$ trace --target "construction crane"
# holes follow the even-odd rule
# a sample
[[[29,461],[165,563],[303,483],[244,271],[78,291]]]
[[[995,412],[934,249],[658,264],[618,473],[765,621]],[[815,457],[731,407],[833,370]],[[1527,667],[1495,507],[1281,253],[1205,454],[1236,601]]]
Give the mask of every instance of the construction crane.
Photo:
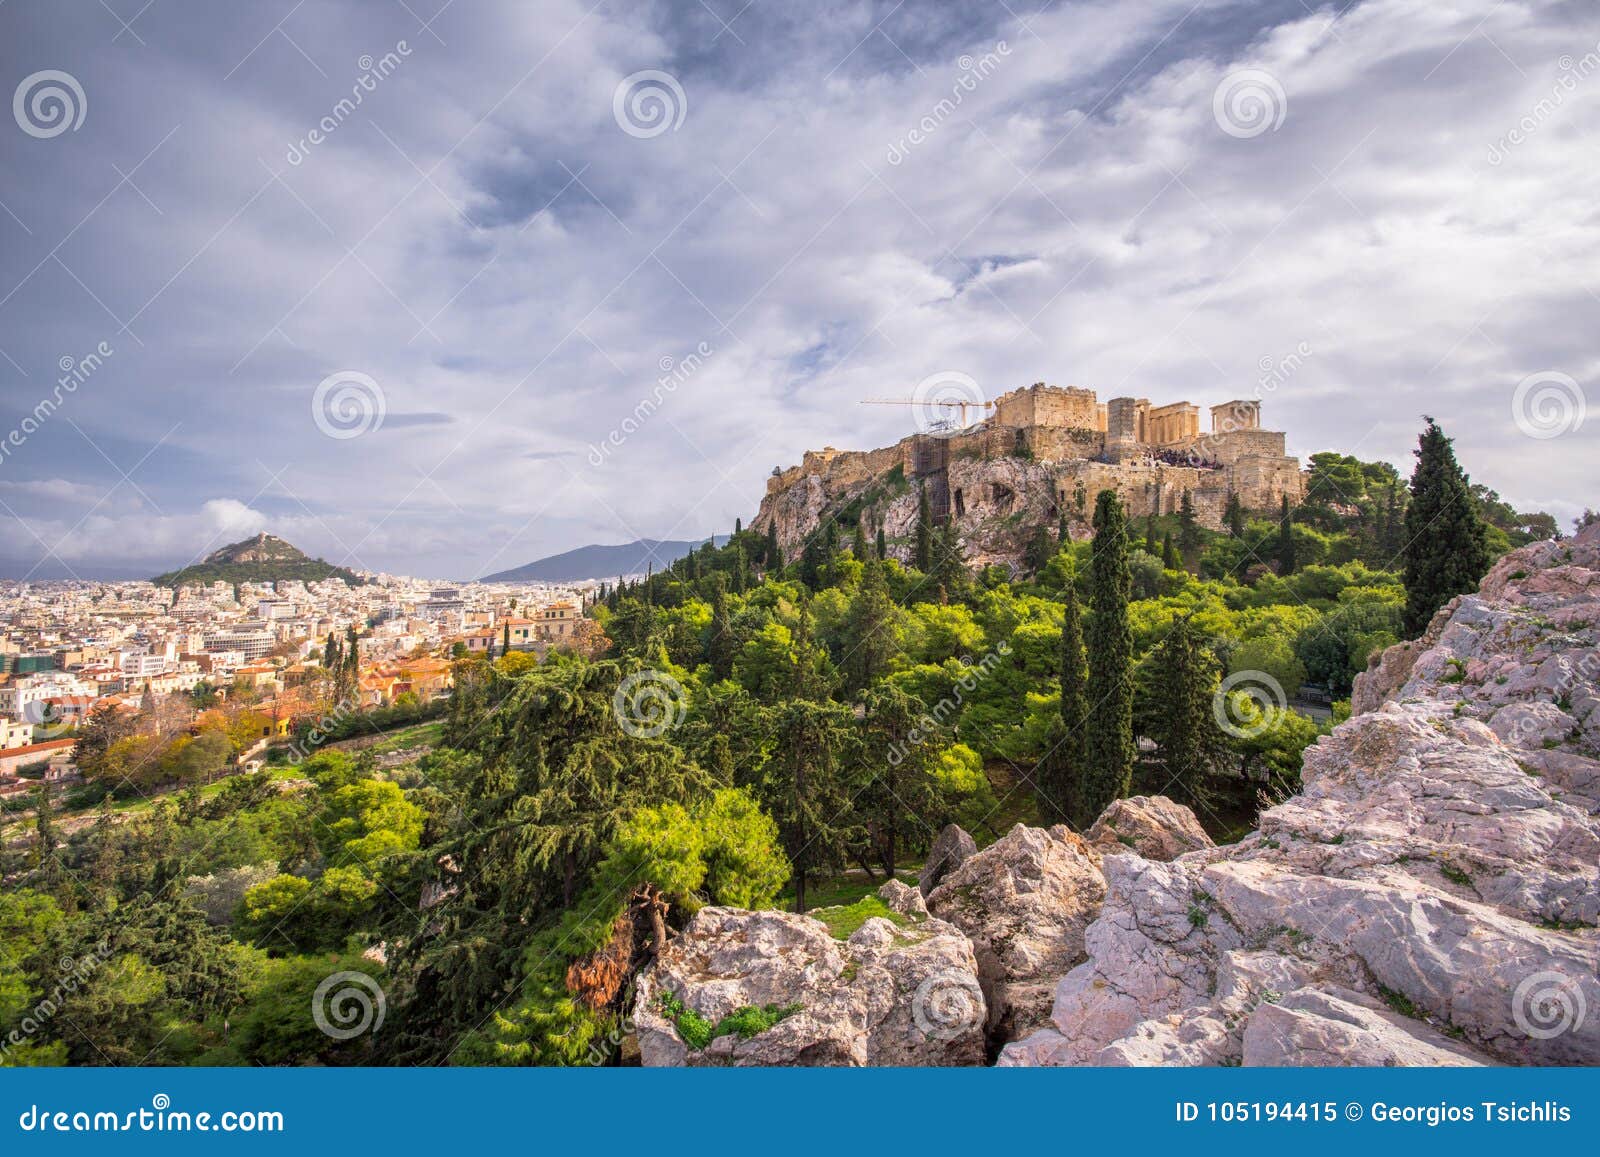
[[[964,399],[940,400],[895,399],[863,399],[859,404],[919,406],[934,406],[950,408],[959,408],[960,414],[959,428],[964,429],[968,426],[967,413],[969,409],[987,410],[992,408],[996,404],[991,401],[972,401]],[[940,423],[938,428],[949,428],[949,423]]]

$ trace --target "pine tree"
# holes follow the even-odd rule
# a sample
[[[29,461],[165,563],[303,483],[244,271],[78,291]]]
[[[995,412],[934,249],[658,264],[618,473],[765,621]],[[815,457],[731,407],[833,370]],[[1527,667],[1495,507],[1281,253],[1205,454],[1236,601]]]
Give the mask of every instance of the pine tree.
[[[1183,564],[1172,535],[1169,531],[1164,537],[1159,552],[1164,569],[1173,570],[1183,569]]]
[[[1243,538],[1245,526],[1242,504],[1237,493],[1230,489],[1224,513],[1224,520],[1231,534],[1236,538]]]
[[[1451,441],[1430,416],[1419,442],[1404,523],[1404,581],[1407,597],[1403,624],[1408,637],[1417,637],[1425,630],[1435,613],[1454,596],[1474,591],[1492,561],[1485,526],[1471,492],[1470,483],[1455,459]]]
[[[869,823],[880,866],[892,879],[904,846],[927,825],[926,816],[939,814],[947,795],[937,772],[937,758],[943,747],[938,735],[930,733],[926,703],[889,683],[869,689],[861,698],[861,756],[858,778],[867,784],[854,803]]]
[[[919,502],[913,554],[913,565],[925,574],[931,572],[933,556],[933,538],[934,530],[931,512],[925,484],[920,484],[919,489]]]
[[[889,663],[900,648],[895,633],[895,606],[888,592],[883,563],[870,560],[865,566],[860,586],[849,608],[845,635],[851,647],[844,660],[847,687],[852,690],[865,689],[888,670]]]
[[[1086,732],[1089,722],[1086,696],[1088,675],[1084,655],[1080,614],[1075,581],[1069,581],[1064,592],[1062,631],[1058,662],[1060,690],[1060,733],[1036,772],[1041,818],[1046,822],[1076,822],[1081,812],[1075,801],[1083,792],[1079,780],[1084,770],[1083,756]]]
[[[1280,525],[1277,539],[1276,552],[1279,575],[1286,576],[1293,574],[1297,565],[1295,544],[1292,529],[1292,521],[1288,497],[1286,493],[1282,498],[1281,504]]]
[[[797,699],[773,709],[774,755],[766,764],[756,790],[765,811],[773,817],[792,867],[796,912],[805,912],[808,877],[819,871],[839,867],[860,833],[852,818],[850,786],[845,769],[855,765],[852,748],[857,738],[852,709],[832,702]]]
[[[1210,797],[1207,781],[1227,747],[1214,717],[1213,702],[1217,679],[1217,664],[1187,616],[1177,618],[1150,660],[1152,693],[1147,712],[1148,733],[1155,742],[1168,780],[1162,792],[1191,807],[1203,805]]]
[[[1114,490],[1103,490],[1097,495],[1089,580],[1090,615],[1087,633],[1087,662],[1090,684],[1099,700],[1093,711],[1093,726],[1088,729],[1085,751],[1082,797],[1075,801],[1075,822],[1086,828],[1109,803],[1128,794],[1136,751],[1132,727],[1132,691],[1131,670],[1133,639],[1128,617],[1132,586],[1124,510]]]

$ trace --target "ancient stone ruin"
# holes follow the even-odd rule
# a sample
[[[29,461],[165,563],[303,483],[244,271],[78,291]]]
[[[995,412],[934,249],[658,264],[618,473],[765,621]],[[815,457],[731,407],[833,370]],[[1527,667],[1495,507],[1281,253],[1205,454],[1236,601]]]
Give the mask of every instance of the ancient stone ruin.
[[[825,516],[866,521],[869,535],[882,526],[895,554],[903,557],[922,491],[927,493],[935,523],[955,520],[972,562],[1016,564],[1033,526],[1055,526],[1063,513],[1076,532],[1086,533],[1095,495],[1102,489],[1117,490],[1131,516],[1177,513],[1187,493],[1200,524],[1219,529],[1230,494],[1248,510],[1276,510],[1285,496],[1293,505],[1303,497],[1304,481],[1298,459],[1285,454],[1285,433],[1260,428],[1260,401],[1232,400],[1210,407],[1210,431],[1200,431],[1200,407],[1186,401],[1153,407],[1146,398],[1118,397],[1101,403],[1093,390],[1036,384],[1006,393],[981,407],[989,416],[966,427],[934,429],[905,438],[891,447],[867,451],[807,450],[800,465],[774,472],[753,527],[762,530],[775,521],[780,545],[791,555]]]

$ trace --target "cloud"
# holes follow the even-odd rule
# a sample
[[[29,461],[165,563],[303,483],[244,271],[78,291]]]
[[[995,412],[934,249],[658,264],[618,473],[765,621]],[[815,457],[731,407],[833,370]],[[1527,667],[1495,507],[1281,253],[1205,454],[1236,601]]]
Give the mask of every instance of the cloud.
[[[146,49],[111,42],[105,14],[0,5],[0,30],[19,61],[81,76],[91,107],[82,129],[50,140],[0,132],[7,215],[0,212],[0,378],[10,410],[29,412],[61,360],[109,339],[117,352],[70,401],[72,418],[126,470],[165,437],[135,481],[160,509],[100,510],[80,529],[47,506],[70,492],[8,490],[7,505],[83,563],[191,555],[224,526],[255,524],[354,564],[442,576],[513,564],[592,541],[700,537],[753,513],[768,472],[812,447],[883,445],[908,432],[904,414],[858,401],[904,394],[934,371],[970,373],[989,395],[1039,380],[1204,406],[1252,391],[1264,362],[1310,347],[1298,371],[1266,397],[1264,418],[1302,455],[1333,448],[1406,466],[1423,411],[1443,421],[1469,471],[1519,505],[1583,501],[1595,478],[1581,435],[1534,442],[1511,419],[1516,383],[1545,369],[1572,374],[1600,405],[1589,335],[1600,236],[1594,171],[1571,160],[1596,125],[1595,32],[1571,3],[1436,6],[1384,0],[1308,12],[1302,4],[1068,3],[1019,19],[1007,9],[833,1],[818,7],[751,6],[724,26],[696,2],[608,10],[546,0],[449,6],[427,32],[400,5],[297,9],[271,37],[277,13],[149,8],[135,23]],[[647,67],[672,71],[688,100],[682,126],[647,140],[626,134],[612,118],[615,85]],[[317,383],[339,370],[368,374],[382,389],[387,415],[380,431],[342,440],[320,431],[310,408]],[[1269,74],[1283,90],[1282,123],[1249,137],[1223,130],[1212,99],[1225,78],[1244,69]],[[381,55],[404,38],[410,55],[296,165],[285,154],[353,87],[361,54]],[[59,454],[103,468],[92,449],[38,435],[10,458],[23,469],[81,477]],[[667,378],[703,345],[714,351],[667,391]],[[658,393],[660,402],[615,446],[607,440]]]

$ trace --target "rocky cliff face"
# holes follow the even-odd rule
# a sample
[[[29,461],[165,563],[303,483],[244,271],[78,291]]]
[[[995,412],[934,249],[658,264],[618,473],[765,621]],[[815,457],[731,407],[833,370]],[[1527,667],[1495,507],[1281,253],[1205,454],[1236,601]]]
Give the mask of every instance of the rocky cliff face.
[[[957,458],[950,460],[946,476],[952,515],[959,530],[969,566],[1019,565],[1034,527],[1047,526],[1053,534],[1057,521],[1056,493],[1061,467],[1013,457],[987,459]],[[819,474],[805,474],[766,496],[751,527],[765,531],[768,521],[776,521],[779,542],[789,559],[795,556],[826,514],[835,514],[855,501],[860,507],[871,537],[882,524],[893,557],[908,561],[918,516],[919,494],[916,483],[885,477],[832,484]],[[1075,534],[1088,535],[1086,522],[1073,527]]]
[[[637,1015],[645,1063],[973,1064],[1001,1044],[1000,1065],[1351,1065],[1600,1064],[1600,529],[1596,526],[1570,542],[1530,545],[1498,562],[1478,591],[1444,608],[1421,641],[1388,650],[1357,682],[1357,715],[1306,751],[1303,793],[1262,814],[1259,829],[1236,845],[1212,848],[1190,813],[1162,797],[1118,801],[1082,839],[1064,829],[1017,829],[975,854],[957,831],[940,834],[946,863],[926,898],[896,883],[884,895],[908,922],[870,921],[841,946],[809,917],[712,909],[697,915],[657,968],[642,979]],[[751,1039],[723,1038],[696,1056],[650,1003],[664,986],[713,1019],[740,1005],[800,1000],[806,1011]]]
[[[1422,641],[1386,653],[1361,680],[1356,700],[1364,710],[1306,752],[1303,793],[1262,815],[1260,830],[1232,847],[1191,852],[1166,865],[1131,854],[1105,858],[1106,901],[1085,939],[1089,958],[1059,982],[1050,1027],[1005,1048],[1001,1064],[1600,1064],[1600,800],[1600,699],[1594,683],[1600,637],[1600,530],[1598,526],[1574,541],[1525,547],[1498,563],[1476,595],[1459,598],[1439,614]]]

